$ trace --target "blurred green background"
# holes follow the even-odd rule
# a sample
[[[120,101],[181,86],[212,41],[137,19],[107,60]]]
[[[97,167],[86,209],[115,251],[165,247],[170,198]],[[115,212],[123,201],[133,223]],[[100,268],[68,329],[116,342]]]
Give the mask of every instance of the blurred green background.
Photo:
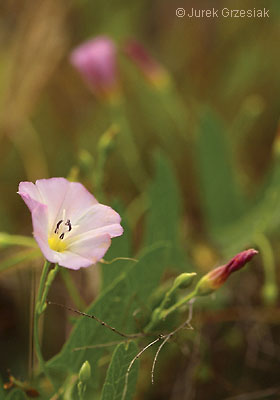
[[[1,3],[0,46],[0,183],[0,231],[12,234],[31,235],[32,229],[29,212],[16,192],[19,181],[59,176],[82,181],[99,200],[118,209],[123,218],[127,234],[126,241],[116,242],[108,256],[133,256],[145,246],[160,240],[168,240],[172,245],[171,257],[166,261],[165,279],[179,272],[192,271],[202,274],[248,246],[258,248],[261,253],[248,269],[233,278],[227,288],[221,290],[213,301],[202,301],[196,310],[193,323],[195,330],[176,344],[167,345],[159,360],[156,385],[151,387],[149,373],[152,355],[144,358],[135,399],[238,399],[241,393],[256,393],[262,399],[279,397],[279,318],[278,282],[280,207],[280,150],[277,136],[280,100],[279,53],[280,27],[280,4],[278,0],[254,1],[211,1],[211,7],[242,9],[265,8],[270,10],[270,18],[178,18],[175,12],[177,7],[207,9],[210,1],[135,0],[131,2],[122,0],[108,1],[7,0]],[[42,262],[40,258],[19,262],[31,252],[27,249],[0,243],[0,338],[1,372],[5,381],[7,368],[22,379],[28,379],[28,363],[30,304],[33,289],[31,266],[38,272]],[[118,75],[121,96],[116,103],[94,96],[68,61],[71,50],[85,40],[105,34],[116,42],[118,50]],[[109,276],[100,267],[74,273],[75,281],[87,304],[119,274],[118,265],[113,264]],[[45,325],[44,352],[47,359],[59,350],[70,330],[64,311],[52,309]],[[136,39],[158,63],[159,79],[152,82],[133,62],[124,51],[128,39]],[[60,277],[49,295],[65,304],[72,303]],[[108,129],[117,129],[109,153],[103,158],[100,140]]]

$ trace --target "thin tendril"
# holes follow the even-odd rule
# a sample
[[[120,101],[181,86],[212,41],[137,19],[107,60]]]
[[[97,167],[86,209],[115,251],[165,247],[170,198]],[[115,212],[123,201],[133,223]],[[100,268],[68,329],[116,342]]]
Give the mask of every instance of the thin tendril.
[[[111,326],[94,315],[92,314],[88,314],[86,313],[61,304],[50,301],[47,301],[47,304],[52,305],[56,305],[66,309],[80,315],[85,316],[92,319],[96,321],[103,326],[107,327],[109,329],[120,336],[126,338],[131,339],[146,336],[146,335],[142,333],[128,334],[122,332]]]
[[[107,265],[110,264],[114,263],[115,261],[122,260],[131,261],[138,262],[139,260],[134,258],[126,257],[117,257],[113,259],[109,261],[108,261],[104,259],[101,259],[100,262]]]
[[[117,344],[124,343],[128,342],[130,339],[124,339],[126,340],[113,341],[101,344],[91,345],[87,346],[77,347],[71,350],[74,351],[79,351],[89,349],[101,348],[108,347],[112,346]]]
[[[193,309],[193,302],[191,302],[189,306],[189,314],[187,320],[177,328],[175,330],[168,334],[163,336],[164,340],[163,341],[158,348],[153,361],[151,372],[151,380],[153,385],[154,383],[154,372],[157,359],[160,352],[163,347],[170,338],[176,333],[183,328],[188,325],[191,330],[192,328],[190,325],[191,319],[192,321]]]
[[[162,335],[161,334],[158,338],[151,342],[143,348],[142,349],[132,360],[130,363],[126,372],[125,379],[125,384],[121,400],[124,400],[127,392],[128,382],[128,377],[131,369],[135,361],[150,347],[162,339]]]

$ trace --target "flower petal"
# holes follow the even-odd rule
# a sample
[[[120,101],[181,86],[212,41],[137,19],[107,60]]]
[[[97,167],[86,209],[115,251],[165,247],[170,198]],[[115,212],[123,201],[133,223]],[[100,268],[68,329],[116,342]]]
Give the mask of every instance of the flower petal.
[[[104,255],[108,249],[111,243],[111,239],[109,234],[104,234],[100,235],[98,233],[95,237],[85,238],[85,239],[73,244],[68,250],[61,253],[59,253],[59,265],[72,269],[78,269],[82,267],[87,267],[99,261]]]
[[[121,218],[120,218],[119,214],[110,207],[97,203],[86,211],[75,223],[78,225],[73,232],[72,236],[78,236],[85,233],[104,227],[105,228],[105,232],[109,233],[111,237],[120,236],[123,232],[122,228],[120,225]]]
[[[98,236],[106,234],[111,238],[115,237],[120,236],[123,234],[123,229],[121,225],[119,224],[114,224],[105,226],[81,233],[78,235],[76,234],[69,238],[69,240],[67,237],[67,242],[68,248],[72,250],[72,248],[74,245],[78,247],[80,243],[87,239],[89,240],[94,239]]]
[[[63,203],[63,208],[67,211],[67,215],[73,222],[75,225],[75,221],[89,209],[96,204],[99,204],[95,198],[81,183],[75,182],[70,182],[69,189]]]
[[[22,198],[28,207],[31,212],[38,206],[38,203],[43,203],[43,201],[37,188],[36,185],[31,182],[20,182],[19,186],[18,193]]]
[[[48,209],[46,205],[37,203],[37,207],[33,210],[32,215],[33,233],[34,237],[38,244],[43,254],[47,260],[53,263],[57,263],[59,260],[59,253],[55,252],[49,247],[48,240]]]
[[[86,190],[83,185],[77,182],[70,182],[64,178],[52,178],[50,179],[42,179],[36,181],[36,185],[44,203],[48,205],[49,219],[49,230],[52,230],[60,218],[62,218],[63,210],[66,210],[67,218],[75,220],[89,208],[98,202],[93,195]]]
[[[38,179],[35,184],[28,182],[21,182],[19,186],[19,193],[29,208],[32,214],[33,232],[35,238],[43,254],[48,261],[55,263],[68,268],[77,269],[94,264],[104,256],[110,245],[112,237],[120,236],[124,231],[120,224],[120,218],[119,214],[109,207],[98,203],[94,196],[87,191],[82,184],[75,182],[70,182],[64,178]],[[61,225],[60,219],[65,222]],[[61,245],[57,246],[57,240]],[[68,219],[72,222],[67,224]]]

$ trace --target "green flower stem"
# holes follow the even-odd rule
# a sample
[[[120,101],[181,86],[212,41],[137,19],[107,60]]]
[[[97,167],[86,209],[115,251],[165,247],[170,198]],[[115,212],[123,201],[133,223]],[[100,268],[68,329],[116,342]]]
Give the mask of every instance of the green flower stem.
[[[193,299],[196,295],[196,290],[194,290],[186,296],[182,298],[173,305],[167,309],[166,310],[162,310],[160,317],[160,319],[164,319],[169,315],[175,311],[183,305],[187,303],[189,300]]]
[[[85,397],[85,392],[86,388],[85,384],[82,382],[80,380],[77,386],[78,386],[78,392],[79,400],[83,400],[85,399],[84,395]]]
[[[45,260],[45,265],[44,263],[42,274],[40,280],[37,297],[36,304],[40,303],[41,301],[42,296],[46,279],[48,272],[50,264],[50,262],[46,261]]]
[[[178,289],[177,287],[173,285],[166,293],[163,299],[159,308],[162,310],[166,309],[166,308],[170,303],[173,293]]]
[[[41,302],[42,294],[43,294],[44,286],[48,272],[50,264],[47,260],[45,262],[41,276],[38,291],[36,303],[35,307],[34,322],[34,342],[37,356],[39,363],[40,369],[44,371],[47,376],[48,376],[46,372],[44,361],[41,351],[39,337],[39,319],[40,315],[39,310]]]
[[[39,308],[38,307],[39,314],[43,313],[46,307],[46,298],[52,283],[55,278],[56,275],[59,270],[59,266],[57,264],[54,269],[50,271],[47,278],[41,300]]]
[[[35,309],[34,320],[34,342],[37,356],[39,363],[40,370],[42,370],[49,379],[55,388],[55,386],[48,372],[42,355],[39,337],[39,322],[40,316],[45,309],[45,302],[50,286],[54,279],[59,267],[57,266],[52,270],[48,273],[50,265],[49,261],[45,261],[45,262],[40,280],[37,297]]]
[[[262,295],[264,300],[266,304],[275,304],[278,296],[278,288],[276,282],[275,261],[274,257],[273,250],[269,241],[264,234],[258,233],[255,237],[255,241],[260,250],[260,253],[262,257],[264,272],[264,277],[265,281],[262,290]]]
[[[197,293],[196,294],[196,290],[194,290],[186,296],[177,301],[175,304],[170,307],[166,309],[159,308],[155,309],[150,322],[145,328],[145,332],[148,332],[152,330],[160,321],[165,320],[167,316],[168,316],[184,305],[192,299],[196,297]]]
[[[82,297],[80,295],[73,281],[70,271],[65,268],[61,268],[61,275],[67,290],[71,297],[75,305],[78,309],[82,310],[86,308],[86,304]]]
[[[49,376],[47,369],[46,369],[44,360],[42,355],[39,338],[39,319],[40,315],[35,311],[34,320],[34,342],[37,356],[39,363],[40,371],[41,369],[50,380],[52,382]]]

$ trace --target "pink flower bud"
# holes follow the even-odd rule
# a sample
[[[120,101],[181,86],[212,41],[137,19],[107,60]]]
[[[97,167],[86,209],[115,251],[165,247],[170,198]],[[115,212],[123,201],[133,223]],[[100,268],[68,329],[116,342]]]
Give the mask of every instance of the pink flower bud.
[[[116,47],[114,42],[109,38],[105,36],[99,36],[82,44],[73,50],[70,57],[70,62],[79,72],[86,83],[90,88],[98,97],[105,98],[111,97],[113,95],[118,91],[118,76],[116,58]]]
[[[234,257],[225,265],[216,268],[205,275],[201,278],[197,285],[196,290],[196,295],[201,296],[209,294],[213,291],[217,290],[228,278],[232,273],[240,269],[248,262],[252,259],[252,257],[258,253],[258,251],[253,249],[249,249],[242,252],[238,254]]]
[[[153,85],[159,87],[165,86],[169,80],[168,75],[165,69],[153,58],[150,55],[144,47],[144,46],[135,40],[130,40],[125,43],[124,50],[126,54],[137,66],[143,74],[146,79]]]

